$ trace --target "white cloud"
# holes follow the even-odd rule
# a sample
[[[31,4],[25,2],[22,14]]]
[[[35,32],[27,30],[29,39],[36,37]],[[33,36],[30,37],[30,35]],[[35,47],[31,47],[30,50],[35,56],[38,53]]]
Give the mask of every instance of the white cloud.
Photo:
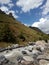
[[[0,0],[0,4],[7,4],[11,2],[11,0]]]
[[[15,11],[11,10],[7,12],[7,14],[12,13],[12,14],[14,17],[15,18],[19,18],[17,17],[19,16],[15,15]]]
[[[5,4],[9,6],[10,8],[14,6],[14,3],[13,5],[12,0],[0,0],[0,4],[3,5]]]
[[[49,0],[47,0],[46,4],[40,9],[43,9],[42,15],[46,18],[41,18],[38,22],[34,22],[32,25],[33,27],[37,27],[46,33],[49,33],[49,15],[47,15],[49,12]]]
[[[30,26],[27,24],[23,24],[28,27]]]
[[[48,33],[49,33],[49,19],[47,18],[42,18],[38,21],[40,22],[36,22],[32,24],[32,27],[37,27],[43,31],[43,32]]]
[[[14,6],[14,4],[13,3],[9,3],[8,5],[10,8]]]
[[[12,13],[12,16],[13,14],[14,18],[18,18],[18,17],[15,13],[15,11],[11,10],[9,10],[9,8],[5,6],[1,6],[0,9],[3,11],[7,14]]]
[[[14,5],[14,3],[12,3],[12,0],[0,0],[0,4],[2,5],[0,8],[0,9],[6,13],[6,14],[13,13],[11,14],[15,17],[13,18],[18,18],[18,16],[17,16],[15,11],[11,10],[11,9]],[[3,5],[5,4],[9,6],[9,7]]]
[[[14,18],[18,18],[18,16],[14,14],[13,13]]]
[[[47,15],[47,14],[49,11],[49,0],[47,0],[46,4],[44,5],[42,14]]]
[[[8,7],[5,6],[1,6],[0,9],[5,12],[5,13],[9,11]]]
[[[40,22],[35,22],[35,23],[31,25],[34,27],[39,27],[40,24],[45,24],[43,23],[47,20],[43,18],[42,18],[38,21]]]
[[[38,7],[42,4],[43,0],[18,0],[16,3],[17,6],[21,7],[23,12],[27,12],[31,10],[29,9],[33,9]]]

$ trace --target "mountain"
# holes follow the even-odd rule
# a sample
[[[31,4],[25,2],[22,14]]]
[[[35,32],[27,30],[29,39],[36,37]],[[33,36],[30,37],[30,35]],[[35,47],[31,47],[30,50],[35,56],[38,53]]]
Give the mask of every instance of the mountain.
[[[16,43],[25,45],[26,44],[29,42],[40,40],[48,40],[49,38],[49,36],[47,34],[43,33],[42,32],[37,30],[36,28],[36,31],[34,27],[34,29],[32,29],[26,26],[20,22],[15,19],[12,15],[11,13],[8,15],[3,12],[0,10],[0,45],[1,47],[2,43],[7,43],[3,45],[7,46],[6,45],[6,44],[11,43]]]
[[[40,28],[29,26],[29,28],[30,28],[37,31],[38,32],[45,33],[39,29]]]

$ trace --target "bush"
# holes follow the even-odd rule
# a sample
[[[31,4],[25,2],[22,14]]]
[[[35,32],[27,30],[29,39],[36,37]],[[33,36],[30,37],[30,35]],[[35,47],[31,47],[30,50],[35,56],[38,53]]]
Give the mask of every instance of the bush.
[[[25,38],[23,34],[21,33],[19,36],[19,38],[23,41],[25,41]]]
[[[10,24],[6,23],[3,28],[3,30],[1,30],[0,35],[0,41],[6,42],[10,42],[14,43],[16,41],[15,38],[15,37],[9,27],[9,25]],[[3,32],[2,33],[2,31],[3,31]]]

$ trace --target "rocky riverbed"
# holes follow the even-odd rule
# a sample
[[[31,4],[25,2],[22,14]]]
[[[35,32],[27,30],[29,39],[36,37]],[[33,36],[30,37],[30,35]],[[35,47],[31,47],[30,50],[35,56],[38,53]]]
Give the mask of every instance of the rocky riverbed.
[[[0,48],[0,65],[49,65],[49,43],[47,43],[44,41],[39,41],[35,42],[34,43],[32,42],[28,42],[30,43],[26,46],[20,46],[17,44],[10,47],[9,45],[7,48],[2,48],[4,49]]]

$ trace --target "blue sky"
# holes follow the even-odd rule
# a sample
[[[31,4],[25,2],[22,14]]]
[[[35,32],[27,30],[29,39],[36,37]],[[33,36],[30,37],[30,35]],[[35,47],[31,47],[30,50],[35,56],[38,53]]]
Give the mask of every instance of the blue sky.
[[[49,33],[49,0],[0,0],[0,8],[1,10],[6,12],[6,14],[9,14],[11,12],[16,19],[20,21],[24,24],[28,26],[29,25],[40,28],[42,30],[47,33]]]

